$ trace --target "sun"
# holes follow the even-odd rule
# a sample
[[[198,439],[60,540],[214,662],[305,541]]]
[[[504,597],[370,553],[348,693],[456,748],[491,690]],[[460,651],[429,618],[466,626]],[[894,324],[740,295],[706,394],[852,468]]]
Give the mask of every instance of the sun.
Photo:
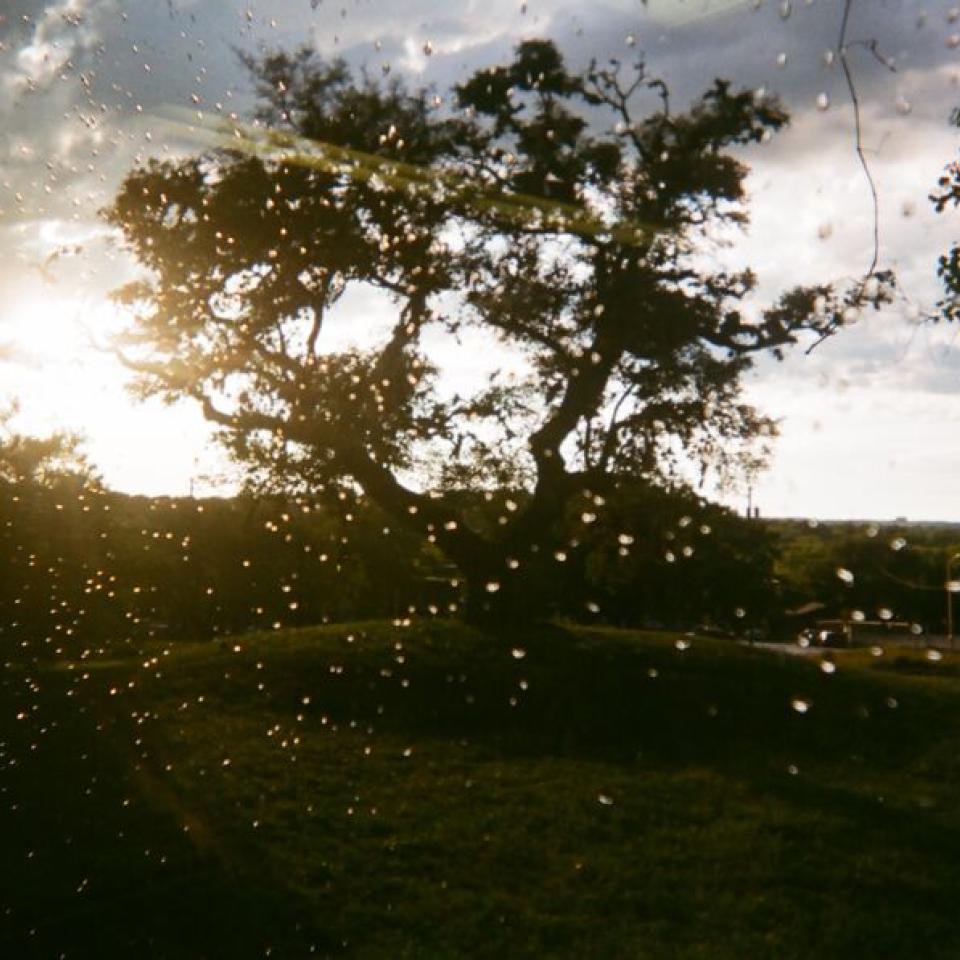
[[[98,303],[63,295],[36,295],[11,304],[0,317],[0,343],[4,347],[3,398],[7,403],[15,401],[19,409],[18,427],[26,432],[41,433],[57,430],[85,432],[105,415],[103,388],[119,383],[116,361],[95,345],[94,333],[109,330],[116,322],[114,305],[106,302]]]
[[[35,296],[16,303],[0,321],[0,339],[7,344],[22,363],[32,366],[56,365],[82,356],[83,352],[92,346],[90,337],[91,321],[106,319],[113,309],[110,304],[94,305],[81,299],[60,295],[56,296]]]
[[[200,463],[207,472],[220,465],[212,454],[210,432],[198,409],[184,403],[168,408],[158,401],[139,404],[128,394],[129,373],[105,346],[128,320],[123,307],[106,300],[39,294],[18,300],[0,315],[0,352],[3,374],[0,404],[16,401],[18,409],[13,428],[35,436],[63,430],[80,436],[84,450],[109,487],[127,492],[148,494],[187,493]]]

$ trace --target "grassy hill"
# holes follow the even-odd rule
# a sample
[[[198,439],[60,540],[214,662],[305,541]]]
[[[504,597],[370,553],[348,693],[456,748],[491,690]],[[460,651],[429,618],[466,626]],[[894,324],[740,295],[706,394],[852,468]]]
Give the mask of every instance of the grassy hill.
[[[955,957],[960,937],[960,812],[960,683],[956,661],[895,652],[837,651],[833,673],[817,657],[803,659],[707,640],[612,630],[546,627],[494,639],[450,622],[409,625],[370,623],[246,636],[221,644],[158,644],[41,668],[8,662],[0,675],[0,828],[7,850],[0,888],[0,955],[14,957],[521,957],[706,958]]]

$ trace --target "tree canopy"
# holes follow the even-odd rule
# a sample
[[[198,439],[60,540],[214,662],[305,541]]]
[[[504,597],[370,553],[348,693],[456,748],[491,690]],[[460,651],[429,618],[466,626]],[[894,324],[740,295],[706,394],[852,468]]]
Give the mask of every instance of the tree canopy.
[[[704,254],[747,220],[742,148],[762,142],[788,122],[778,102],[719,80],[687,109],[675,111],[666,85],[637,62],[571,71],[551,41],[525,41],[511,63],[478,72],[448,96],[351,73],[344,61],[326,62],[307,49],[248,60],[261,99],[257,117],[212,125],[225,134],[211,149],[186,159],[152,161],[129,174],[106,216],[146,272],[117,294],[136,317],[120,348],[144,395],[197,399],[229,449],[257,481],[304,489],[337,484],[356,489],[439,545],[471,583],[475,608],[501,603],[531,568],[568,560],[580,543],[570,524],[583,522],[623,479],[662,485],[683,482],[693,468],[722,470],[743,462],[775,427],[741,398],[741,378],[760,351],[779,353],[805,336],[828,336],[862,305],[863,288],[842,292],[827,285],[792,289],[761,311],[743,304],[757,283],[753,272],[713,268]],[[479,344],[492,362],[484,384],[458,381],[450,358]],[[371,301],[390,304],[390,327],[378,339],[364,308]],[[462,495],[485,490],[491,513],[476,523]]]

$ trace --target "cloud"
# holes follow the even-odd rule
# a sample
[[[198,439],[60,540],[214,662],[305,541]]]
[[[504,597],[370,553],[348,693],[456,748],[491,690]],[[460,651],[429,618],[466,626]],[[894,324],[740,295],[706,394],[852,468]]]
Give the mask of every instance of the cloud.
[[[47,7],[36,21],[30,42],[21,47],[16,53],[16,63],[25,84],[32,90],[43,88],[53,82],[79,51],[93,47],[97,39],[97,33],[89,24],[87,0],[62,0]]]

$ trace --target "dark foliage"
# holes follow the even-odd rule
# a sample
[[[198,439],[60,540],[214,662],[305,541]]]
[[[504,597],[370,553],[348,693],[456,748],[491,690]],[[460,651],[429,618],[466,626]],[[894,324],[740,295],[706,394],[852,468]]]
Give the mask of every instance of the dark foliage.
[[[938,305],[938,315],[946,320],[953,321],[960,319],[960,243],[956,243],[938,260],[938,274],[942,281],[946,295]],[[939,214],[948,208],[960,206],[960,158],[948,164],[938,182],[938,188],[930,198]],[[960,128],[960,109],[956,109],[951,117],[952,123]]]
[[[0,619],[5,651],[18,656],[87,655],[116,644],[154,636],[175,641],[222,636],[247,629],[302,625],[367,616],[400,616],[412,605],[423,605],[426,579],[439,563],[409,535],[384,529],[383,518],[371,510],[361,520],[332,504],[274,498],[192,499],[126,497],[66,478],[48,485],[0,483]]]

